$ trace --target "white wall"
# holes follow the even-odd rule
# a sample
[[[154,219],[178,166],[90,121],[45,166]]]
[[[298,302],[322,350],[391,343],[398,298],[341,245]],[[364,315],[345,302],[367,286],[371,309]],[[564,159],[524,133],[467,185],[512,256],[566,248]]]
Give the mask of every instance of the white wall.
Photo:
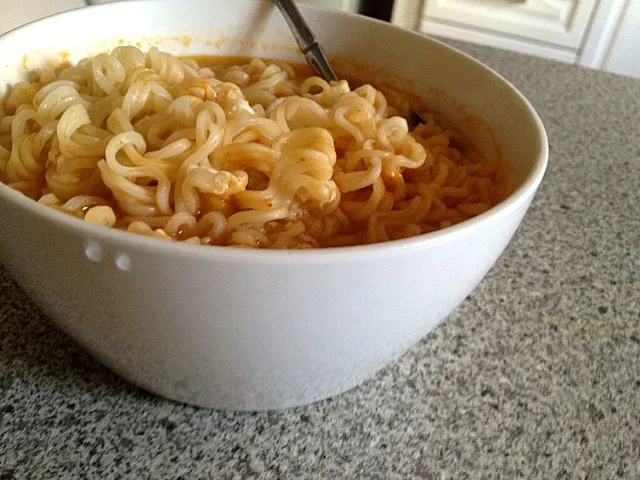
[[[625,75],[640,77],[640,0],[629,0],[620,22],[616,33],[605,57],[603,68],[606,70]]]

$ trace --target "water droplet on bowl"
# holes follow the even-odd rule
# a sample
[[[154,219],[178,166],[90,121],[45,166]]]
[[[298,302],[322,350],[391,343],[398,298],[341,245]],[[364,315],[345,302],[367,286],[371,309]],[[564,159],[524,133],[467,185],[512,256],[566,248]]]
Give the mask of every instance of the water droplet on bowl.
[[[93,262],[97,263],[102,261],[102,249],[100,245],[94,242],[90,242],[85,249],[85,254],[88,259]]]
[[[115,263],[117,268],[123,271],[127,271],[131,269],[131,261],[130,257],[126,254],[121,253],[116,256]]]

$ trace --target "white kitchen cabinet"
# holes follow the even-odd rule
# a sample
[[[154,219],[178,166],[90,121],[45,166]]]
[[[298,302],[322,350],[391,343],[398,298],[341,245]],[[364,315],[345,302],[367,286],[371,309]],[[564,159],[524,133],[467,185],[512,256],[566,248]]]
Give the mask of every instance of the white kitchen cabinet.
[[[640,0],[395,0],[392,22],[396,24],[432,35],[472,42],[545,57],[628,75],[640,77]]]
[[[520,1],[498,0],[428,0],[422,13],[421,29],[427,30],[432,22],[446,22],[457,23],[471,28],[488,30],[500,34],[571,48],[578,48],[585,32],[589,19],[597,0],[532,0]]]

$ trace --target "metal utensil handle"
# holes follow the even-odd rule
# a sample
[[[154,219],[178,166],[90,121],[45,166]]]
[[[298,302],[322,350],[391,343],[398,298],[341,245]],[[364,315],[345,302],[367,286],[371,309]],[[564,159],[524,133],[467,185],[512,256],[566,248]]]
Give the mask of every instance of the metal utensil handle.
[[[284,17],[296,40],[302,52],[305,56],[309,64],[319,76],[328,81],[337,81],[338,79],[320,45],[301,14],[294,1],[290,0],[274,0],[274,2]]]

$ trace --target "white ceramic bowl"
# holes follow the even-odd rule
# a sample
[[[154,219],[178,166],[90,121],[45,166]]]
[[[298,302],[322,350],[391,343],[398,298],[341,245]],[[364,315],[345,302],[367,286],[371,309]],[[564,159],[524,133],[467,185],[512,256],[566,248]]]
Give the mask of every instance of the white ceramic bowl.
[[[114,371],[143,388],[178,401],[221,409],[256,410],[293,406],[329,397],[359,384],[408,349],[454,309],[472,291],[501,254],[520,223],[544,174],[548,153],[546,134],[538,115],[521,94],[493,71],[463,54],[429,38],[362,17],[302,7],[302,11],[330,55],[345,69],[413,91],[457,120],[492,155],[501,141],[504,156],[513,163],[516,189],[508,199],[486,213],[464,223],[427,235],[378,245],[310,251],[252,251],[164,242],[92,225],[40,205],[0,184],[0,260],[18,283],[61,328]],[[71,61],[115,47],[121,42],[157,45],[173,53],[265,56],[303,62],[290,32],[271,2],[191,0],[187,4],[144,1],[115,3],[73,11],[30,24],[0,37],[0,84],[17,81],[27,70],[66,54]],[[491,129],[477,126],[473,113],[485,120]]]

